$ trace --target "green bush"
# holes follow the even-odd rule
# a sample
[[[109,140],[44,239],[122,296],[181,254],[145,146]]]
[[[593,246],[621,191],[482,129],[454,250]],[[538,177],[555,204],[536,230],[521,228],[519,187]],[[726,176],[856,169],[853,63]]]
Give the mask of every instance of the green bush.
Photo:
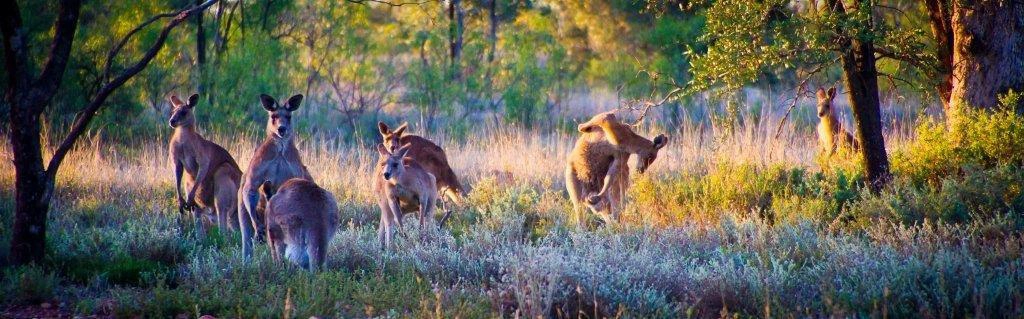
[[[3,293],[3,301],[0,305],[7,304],[13,304],[36,303],[52,299],[54,296],[54,292],[59,283],[59,281],[56,275],[36,266],[25,266],[21,267],[4,269],[0,289],[0,293]]]
[[[964,174],[966,168],[975,167],[986,169],[1009,165],[1018,166],[1024,165],[1024,117],[1007,108],[993,112],[977,110],[965,111],[957,116],[957,121],[951,121],[950,127],[935,121],[924,121],[916,129],[917,139],[905,149],[894,153],[892,163],[893,172],[898,175],[907,177],[917,184],[925,183],[938,188],[944,178]]]

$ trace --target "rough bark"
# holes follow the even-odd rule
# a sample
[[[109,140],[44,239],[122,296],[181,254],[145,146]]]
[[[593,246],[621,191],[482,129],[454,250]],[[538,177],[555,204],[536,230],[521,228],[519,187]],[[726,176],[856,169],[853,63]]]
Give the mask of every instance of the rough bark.
[[[936,71],[939,81],[937,88],[944,109],[948,109],[952,86],[953,52],[953,36],[951,22],[950,5],[947,0],[926,0],[925,2],[928,12],[929,18],[929,22],[933,36],[936,42],[936,56],[938,59],[938,68]]]
[[[171,30],[191,14],[202,10],[218,0],[211,0],[200,6],[180,13],[164,27],[156,42],[137,63],[121,72],[118,76],[103,85],[85,109],[80,112],[68,134],[44,168],[43,163],[40,122],[40,116],[60,86],[67,64],[78,23],[81,6],[81,0],[63,0],[60,4],[50,51],[38,78],[31,76],[28,66],[28,49],[25,40],[27,36],[20,17],[20,9],[14,1],[0,2],[0,26],[3,34],[5,61],[9,80],[5,98],[11,113],[10,138],[14,153],[15,175],[15,220],[10,250],[11,262],[15,264],[24,264],[41,261],[45,257],[46,225],[49,204],[54,187],[56,172],[76,141],[84,132],[88,124],[110,94],[145,67],[159,51]]]
[[[458,70],[459,62],[462,51],[463,41],[464,19],[464,13],[461,0],[449,0],[448,14],[450,26],[449,33],[450,61],[452,69],[452,75],[454,78],[458,78],[460,73]]]
[[[496,54],[497,32],[497,24],[498,26],[496,4],[497,0],[489,0],[489,31],[488,36],[490,47],[487,58],[489,63],[493,62],[495,58]]]
[[[873,42],[869,39],[853,37],[842,30],[836,30],[839,35],[839,50],[844,80],[850,92],[849,97],[859,140],[862,146],[861,151],[864,160],[863,163],[869,187],[873,191],[877,192],[887,184],[891,178],[888,159],[885,147],[879,102],[875,51]],[[845,17],[847,12],[841,1],[832,0],[829,5],[835,14]],[[859,8],[860,4],[855,0],[851,2],[853,8]]]
[[[955,114],[959,108],[990,108],[997,105],[997,95],[1012,89],[1019,92],[1024,88],[1024,1],[979,0],[973,1],[964,1],[953,1],[952,9],[953,57],[953,74],[951,98],[951,107]]]
[[[197,29],[196,36],[196,50],[197,58],[196,62],[197,78],[197,93],[204,95],[206,86],[206,74],[205,70],[206,64],[206,39],[205,30],[203,22],[203,14],[196,14],[195,20]],[[195,3],[197,6],[202,4],[203,0],[196,0]]]
[[[5,62],[8,72],[8,86],[5,98],[10,108],[10,138],[14,154],[15,178],[15,218],[10,250],[11,263],[22,264],[41,261],[45,253],[46,222],[53,182],[43,167],[40,115],[58,89],[66,67],[78,21],[81,5],[80,0],[65,0],[60,2],[53,41],[47,60],[38,78],[34,78],[29,72],[27,38],[20,16],[20,9],[15,1],[4,1],[0,16],[4,40]]]

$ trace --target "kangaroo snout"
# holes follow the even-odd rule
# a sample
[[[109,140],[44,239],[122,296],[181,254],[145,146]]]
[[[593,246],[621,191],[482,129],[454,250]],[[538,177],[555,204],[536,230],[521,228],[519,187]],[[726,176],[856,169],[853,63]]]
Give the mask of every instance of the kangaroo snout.
[[[387,180],[391,178],[391,174],[387,172],[383,173],[383,176],[385,180]]]
[[[288,131],[288,127],[284,126],[280,126],[277,128],[277,132],[279,136],[283,136],[282,137],[287,135],[289,130]]]

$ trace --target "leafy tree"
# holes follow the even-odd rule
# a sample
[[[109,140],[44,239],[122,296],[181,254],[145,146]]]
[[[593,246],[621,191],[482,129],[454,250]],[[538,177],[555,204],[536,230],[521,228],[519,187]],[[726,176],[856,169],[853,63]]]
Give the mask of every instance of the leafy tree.
[[[0,4],[0,27],[3,35],[5,64],[7,71],[7,88],[4,100],[10,109],[10,139],[14,150],[15,182],[15,220],[10,254],[15,265],[41,261],[45,254],[47,213],[54,188],[56,173],[64,159],[108,97],[126,82],[144,69],[162,48],[171,30],[188,18],[214,4],[217,0],[210,0],[200,5],[172,13],[157,15],[138,26],[119,42],[108,56],[107,70],[121,47],[136,31],[161,18],[170,18],[153,43],[141,58],[120,72],[103,74],[98,90],[78,115],[65,138],[54,152],[47,166],[43,166],[40,123],[40,115],[51,102],[61,84],[67,66],[81,11],[81,3],[77,0],[62,0],[59,5],[54,34],[49,46],[50,50],[38,75],[33,75],[30,44],[19,6],[15,1],[6,1]]]
[[[889,164],[882,133],[878,94],[879,88],[878,79],[887,75],[879,72],[877,64],[879,59],[899,61],[906,57],[917,57],[925,46],[919,28],[910,27],[898,28],[889,20],[876,18],[876,2],[831,0],[824,3],[798,3],[785,0],[776,0],[753,3],[736,0],[711,2],[707,11],[707,30],[703,38],[709,46],[706,52],[693,52],[693,78],[685,92],[692,93],[708,90],[734,90],[758,80],[764,73],[777,74],[801,69],[807,78],[839,64],[847,88],[862,149],[864,168],[872,189],[879,190],[889,180]],[[806,90],[804,79],[797,90]]]

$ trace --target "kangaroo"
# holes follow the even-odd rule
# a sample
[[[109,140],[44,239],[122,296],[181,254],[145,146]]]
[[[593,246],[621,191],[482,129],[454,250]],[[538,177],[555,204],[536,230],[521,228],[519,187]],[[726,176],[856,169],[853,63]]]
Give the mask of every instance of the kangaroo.
[[[169,151],[174,165],[175,183],[179,211],[183,216],[186,210],[192,210],[200,226],[202,212],[214,216],[217,226],[222,229],[237,228],[237,222],[230,222],[235,213],[238,187],[241,174],[239,167],[230,154],[222,147],[204,138],[196,132],[194,109],[199,99],[198,94],[193,94],[186,103],[173,94],[169,99],[173,109],[168,125],[175,129],[169,144]],[[183,173],[189,190],[183,199],[182,195],[182,181]]]
[[[395,152],[400,146],[410,145],[408,156],[437,178],[437,190],[440,195],[447,198],[457,205],[461,204],[465,192],[448,162],[445,152],[440,146],[420,136],[404,133],[408,126],[406,122],[392,131],[384,122],[379,122],[378,127],[383,139],[383,143],[391,152]]]
[[[820,149],[828,154],[833,154],[841,147],[849,147],[856,152],[860,148],[859,141],[853,137],[853,135],[844,128],[834,110],[833,104],[833,100],[836,94],[836,88],[833,86],[826,91],[820,88],[817,91],[817,114],[819,118],[819,123],[817,126],[817,133]]]
[[[298,109],[304,96],[300,95],[292,96],[284,105],[280,105],[275,99],[263,93],[260,97],[262,106],[267,111],[269,118],[266,125],[267,137],[264,141],[256,150],[247,170],[243,176],[238,193],[240,200],[238,206],[238,216],[242,236],[243,254],[247,259],[251,258],[253,241],[253,236],[259,237],[259,230],[263,229],[263,211],[256,206],[260,204],[258,189],[266,180],[270,182],[271,187],[278,188],[286,181],[293,178],[301,178],[313,182],[313,179],[302,162],[298,151],[293,142],[294,135],[291,124],[291,114]]]
[[[565,175],[567,189],[574,208],[574,218],[579,227],[583,224],[582,212],[583,200],[589,209],[607,221],[618,220],[618,213],[622,200],[629,185],[628,157],[632,154],[637,154],[640,160],[637,170],[642,175],[656,159],[659,150],[667,144],[668,138],[663,134],[659,135],[652,141],[637,135],[626,125],[618,121],[613,112],[607,112],[596,115],[590,120],[578,126],[578,130],[582,133],[568,159]]]
[[[282,256],[303,268],[314,271],[323,265],[329,243],[333,237],[339,225],[337,202],[332,194],[311,181],[299,178],[291,178],[275,189],[270,181],[264,181],[260,188],[261,199],[267,202],[266,211],[265,232],[274,260],[279,261]]]
[[[392,227],[402,228],[401,216],[406,212],[418,212],[421,228],[425,221],[433,216],[434,204],[437,199],[437,189],[435,177],[415,161],[406,157],[412,148],[411,144],[403,146],[393,153],[383,144],[377,144],[377,150],[380,156],[372,178],[374,182],[373,187],[381,213],[380,225],[378,231],[378,237],[384,247],[391,247]]]

